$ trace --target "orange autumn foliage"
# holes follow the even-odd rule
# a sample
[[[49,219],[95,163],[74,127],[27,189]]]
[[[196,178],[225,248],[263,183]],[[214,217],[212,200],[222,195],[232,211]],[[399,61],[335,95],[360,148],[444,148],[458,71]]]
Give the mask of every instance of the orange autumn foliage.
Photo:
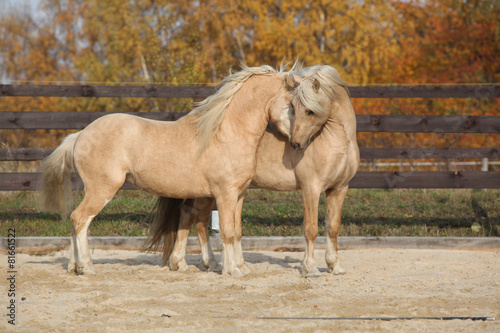
[[[165,0],[95,0],[77,1],[41,0],[37,13],[12,7],[0,16],[0,62],[4,83],[22,81],[52,84],[71,82],[122,84],[215,84],[231,69],[238,69],[239,64],[278,66],[284,58],[292,62],[299,57],[306,66],[322,63],[336,67],[344,80],[353,85],[386,84],[459,84],[498,83],[500,79],[500,2],[493,0],[433,0],[419,1],[375,0],[352,1],[302,0],[293,1],[253,0],[232,1],[224,0],[195,1]],[[0,111],[189,111],[192,106],[192,99],[72,98],[23,98],[0,98]],[[496,99],[353,99],[356,113],[385,114],[500,115],[500,101]],[[359,133],[359,142],[362,147],[399,147],[500,146],[499,137],[494,135],[449,134]],[[59,131],[2,131],[0,141],[8,147],[25,146],[40,147],[55,146],[66,132]]]

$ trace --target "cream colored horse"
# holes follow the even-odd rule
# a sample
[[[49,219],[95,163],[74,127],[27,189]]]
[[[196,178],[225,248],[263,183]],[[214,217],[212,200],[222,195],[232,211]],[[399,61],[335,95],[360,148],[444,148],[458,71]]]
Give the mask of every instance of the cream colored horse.
[[[313,83],[306,81],[301,85],[294,79],[293,74],[275,70],[268,66],[250,68],[246,67],[241,71],[226,77],[217,93],[203,101],[187,116],[175,122],[155,121],[123,114],[108,115],[100,118],[89,125],[82,131],[67,137],[64,141],[40,166],[43,173],[41,204],[48,210],[68,214],[71,208],[71,192],[70,171],[77,170],[85,186],[85,195],[83,200],[71,214],[72,232],[68,270],[81,274],[95,273],[88,246],[87,231],[92,220],[114,196],[125,182],[159,196],[179,198],[215,197],[219,204],[222,241],[224,245],[223,272],[236,276],[243,275],[235,263],[233,246],[235,238],[235,215],[244,190],[250,183],[256,168],[256,151],[270,120],[279,127],[287,120],[282,118],[283,111],[292,105],[299,112],[307,112],[310,98],[314,107]],[[317,124],[309,124],[292,132],[291,140],[296,144],[306,141],[317,131]]]
[[[356,139],[356,125],[355,116],[347,88],[335,69],[329,66],[316,66],[300,70],[298,74],[303,81],[315,82],[319,81],[321,85],[319,102],[324,110],[328,110],[326,123],[318,134],[312,138],[308,148],[304,150],[293,150],[284,136],[276,133],[266,132],[257,150],[257,167],[252,183],[256,187],[278,191],[289,191],[301,189],[303,194],[304,222],[306,245],[305,255],[302,264],[303,276],[318,276],[320,272],[315,265],[314,254],[314,243],[318,233],[318,209],[320,193],[325,191],[327,212],[326,229],[328,234],[325,258],[329,269],[334,274],[346,273],[339,263],[337,252],[337,239],[340,228],[342,205],[348,189],[348,183],[357,171],[359,164],[359,151]],[[207,269],[217,270],[218,266],[214,259],[207,231],[210,212],[215,200],[211,198],[199,198],[195,200],[180,201],[175,204],[176,211],[171,211],[155,222],[172,226],[168,231],[174,233],[178,229],[175,247],[165,243],[163,257],[165,262],[170,257],[170,268],[185,270],[187,266],[185,259],[185,247],[190,226],[197,222],[197,230],[202,251],[202,260]],[[248,271],[243,258],[241,247],[241,218],[242,200],[237,209],[235,248],[237,266],[244,272]],[[296,109],[292,133],[314,119],[322,116],[310,114]],[[306,143],[291,143],[296,148],[305,148]],[[285,125],[279,129],[286,135],[288,130]],[[164,197],[164,207],[172,200]],[[159,232],[157,225],[152,233]]]

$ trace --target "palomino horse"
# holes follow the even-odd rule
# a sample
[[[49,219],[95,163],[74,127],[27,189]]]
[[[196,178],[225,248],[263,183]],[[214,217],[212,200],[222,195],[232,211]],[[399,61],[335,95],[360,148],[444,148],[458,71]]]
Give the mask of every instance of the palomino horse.
[[[68,270],[81,274],[95,273],[88,246],[87,231],[93,219],[114,196],[119,189],[127,182],[145,191],[166,197],[181,198],[215,197],[220,206],[221,236],[224,244],[223,273],[238,276],[243,274],[235,264],[233,245],[235,234],[235,215],[243,191],[250,183],[256,168],[256,150],[270,120],[279,127],[287,120],[282,118],[282,110],[292,106],[300,113],[317,106],[314,82],[305,81],[301,86],[290,72],[277,71],[268,66],[250,68],[246,67],[241,71],[230,75],[224,79],[218,92],[201,102],[191,113],[175,122],[154,121],[123,114],[110,115],[102,117],[90,124],[82,131],[66,137],[62,144],[40,165],[43,173],[41,203],[45,209],[66,214],[70,211],[71,188],[70,171],[76,170],[85,184],[85,195],[83,200],[71,214],[72,232]],[[296,144],[307,141],[318,129],[319,124],[307,123],[292,133],[291,139]],[[318,108],[313,111],[320,114],[323,110]]]
[[[270,132],[265,133],[258,148],[256,172],[252,181],[253,186],[265,189],[279,191],[303,190],[304,224],[306,247],[302,268],[303,276],[318,276],[320,272],[315,265],[314,256],[314,242],[318,233],[318,209],[320,193],[325,190],[327,212],[326,229],[328,234],[325,258],[329,269],[334,274],[346,273],[339,263],[337,252],[337,239],[340,228],[342,205],[348,189],[348,183],[357,171],[359,164],[359,151],[356,139],[356,120],[347,87],[335,69],[329,66],[316,66],[299,70],[298,75],[303,81],[312,82],[320,81],[321,87],[318,101],[324,110],[328,110],[326,123],[318,134],[311,138],[309,146],[306,150],[292,149],[283,135]],[[185,259],[185,250],[189,228],[193,223],[197,223],[197,230],[202,252],[202,260],[207,269],[217,270],[218,266],[214,259],[210,245],[207,230],[209,215],[214,203],[214,198],[197,198],[184,201],[181,206],[176,206],[177,210],[164,217],[163,223],[171,224],[174,232],[178,229],[175,246],[164,244],[163,262],[170,258],[170,268],[185,270],[187,266]],[[235,253],[237,266],[244,272],[248,271],[243,259],[241,245],[241,218],[242,200],[238,206],[236,221]],[[293,131],[300,130],[305,123],[313,119],[314,115],[305,115],[296,109],[294,114]],[[281,132],[287,136],[287,126],[279,128]],[[295,148],[305,148],[306,143],[295,144]],[[163,198],[167,203],[173,199]],[[158,218],[156,223],[162,223],[162,219]],[[153,231],[159,231],[157,226]]]

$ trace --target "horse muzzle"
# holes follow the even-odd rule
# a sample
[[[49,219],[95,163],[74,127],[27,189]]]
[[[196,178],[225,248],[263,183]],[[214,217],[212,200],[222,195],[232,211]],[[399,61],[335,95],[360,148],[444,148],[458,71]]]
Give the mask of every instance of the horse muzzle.
[[[298,142],[290,142],[290,146],[291,145],[293,149],[300,151],[300,150],[304,150],[307,146],[307,142],[304,144],[302,144]]]

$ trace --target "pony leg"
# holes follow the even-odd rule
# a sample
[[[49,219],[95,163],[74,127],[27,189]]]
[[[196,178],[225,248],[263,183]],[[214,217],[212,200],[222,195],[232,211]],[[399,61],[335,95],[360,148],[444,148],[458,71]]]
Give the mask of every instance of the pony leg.
[[[314,243],[318,233],[318,209],[320,193],[313,189],[307,188],[303,190],[304,221],[304,231],[306,243],[304,258],[302,264],[302,275],[305,277],[319,277],[320,273],[315,264],[314,255]]]
[[[245,275],[250,273],[250,270],[246,264],[244,260],[241,242],[242,234],[242,211],[244,196],[241,196],[238,202],[237,208],[235,216],[235,235],[234,248],[236,265]]]
[[[220,220],[220,234],[223,245],[223,265],[222,274],[229,274],[235,277],[239,277],[244,275],[235,263],[234,250],[235,228],[235,215],[236,211],[238,194],[234,193],[231,194],[226,192],[216,198],[218,205]]]
[[[68,272],[74,272],[76,271],[75,256],[75,251],[74,249],[75,245],[74,238],[76,233],[74,228],[72,225],[72,229],[70,239],[70,245],[69,250],[70,250],[68,266]]]
[[[345,186],[342,190],[338,191],[332,190],[331,189],[326,191],[326,201],[327,219],[326,223],[327,235],[327,248],[325,254],[325,258],[329,271],[335,275],[345,274],[345,269],[340,264],[338,257],[337,238],[340,230],[341,222],[341,213],[344,200],[348,190],[348,186]]]
[[[206,269],[212,271],[222,271],[216,261],[210,243],[208,232],[208,226],[210,214],[215,200],[212,198],[198,198],[196,199],[189,199],[184,202],[181,209],[179,225],[174,248],[169,260],[169,267],[173,270],[186,271],[188,267],[185,258],[186,249],[190,226],[196,223],[197,232],[202,254],[202,261]]]
[[[75,271],[77,275],[86,274],[95,274],[95,270],[93,266],[88,245],[87,231],[89,226],[93,219],[104,207],[111,199],[118,189],[117,189],[105,196],[102,195],[102,192],[91,191],[86,189],[85,197],[78,207],[72,212],[71,217],[72,226],[73,230],[72,235],[72,249],[74,261],[70,258],[68,269],[70,271]]]
[[[206,239],[206,242],[201,245],[202,257],[202,261],[204,266],[208,271],[217,272],[221,272],[222,270],[221,266],[219,265],[215,259],[215,258],[210,241],[210,238],[208,232],[208,227],[203,225],[202,225],[204,229],[205,233],[203,236],[203,241],[202,239],[201,241],[199,237],[200,242],[204,242]],[[197,225],[197,231],[198,229],[198,225]]]
[[[190,228],[194,221],[196,217],[197,213],[193,206],[195,199],[189,199],[184,202],[181,209],[179,221],[179,226],[176,237],[174,248],[172,253],[169,259],[169,266],[171,270],[178,271],[187,271],[188,267],[187,263],[185,259],[186,247]]]
[[[197,198],[196,201],[196,205],[198,209],[198,219],[196,224],[196,228],[201,250],[202,260],[204,267],[209,271],[219,272],[222,270],[220,266],[216,261],[212,249],[210,242],[210,238],[208,232],[208,226],[210,218],[210,214],[214,205],[215,199],[211,198]]]

